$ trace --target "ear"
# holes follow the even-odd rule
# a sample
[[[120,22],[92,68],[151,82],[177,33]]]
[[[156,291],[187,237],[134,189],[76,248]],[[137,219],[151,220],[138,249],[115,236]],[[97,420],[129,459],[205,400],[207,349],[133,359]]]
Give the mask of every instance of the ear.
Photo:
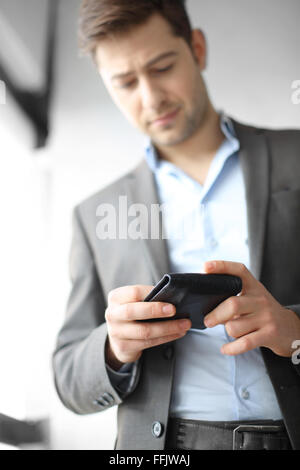
[[[205,70],[207,65],[207,50],[206,39],[204,33],[199,29],[194,29],[192,32],[192,46],[193,52],[195,59],[199,65],[201,71]]]

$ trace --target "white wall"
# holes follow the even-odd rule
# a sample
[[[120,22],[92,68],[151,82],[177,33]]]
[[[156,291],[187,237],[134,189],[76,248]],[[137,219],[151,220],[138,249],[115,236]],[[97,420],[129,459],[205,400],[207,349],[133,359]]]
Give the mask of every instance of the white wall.
[[[30,250],[14,237],[9,248],[14,254],[16,244],[19,248],[18,255],[12,266],[8,252],[6,261],[11,270],[11,296],[17,295],[22,284],[21,277],[14,278],[13,273],[19,271],[20,262],[26,277],[26,264],[32,259],[38,268],[30,270],[26,286],[32,286],[22,301],[22,311],[16,316],[21,320],[21,331],[13,321],[3,317],[2,321],[15,348],[11,347],[11,368],[15,376],[27,378],[22,383],[22,395],[27,397],[18,413],[31,417],[50,415],[52,423],[52,446],[56,449],[108,449],[113,447],[116,429],[116,407],[91,417],[76,416],[64,408],[56,396],[51,377],[50,358],[58,329],[63,321],[66,301],[69,293],[68,261],[71,233],[71,211],[75,204],[135,165],[142,155],[144,137],[135,132],[111,102],[92,64],[86,59],[80,59],[77,52],[76,23],[79,0],[60,0],[58,43],[59,47],[56,65],[56,86],[52,111],[52,133],[47,150],[28,154],[22,161],[20,148],[6,153],[15,155],[17,165],[15,172],[21,171],[23,185],[17,184],[7,189],[20,202],[9,210],[3,219],[6,225],[17,216],[18,208],[23,218]],[[300,106],[291,103],[291,83],[300,78],[299,55],[300,33],[299,24],[300,4],[298,0],[226,0],[189,0],[188,6],[195,27],[203,29],[207,37],[209,54],[208,69],[205,75],[211,96],[216,107],[245,122],[270,127],[300,127]],[[7,407],[10,411],[17,402],[18,380],[11,381],[15,395],[10,402],[6,393]],[[24,205],[23,197],[26,192],[32,200]],[[17,358],[23,351],[27,351],[21,362]],[[23,178],[29,171],[31,167],[31,177]],[[36,225],[27,222],[33,219]],[[18,309],[17,304],[11,315]]]
[[[299,108],[291,103],[291,84],[293,80],[300,78],[300,53],[299,48],[300,30],[299,26],[300,10],[300,0],[290,0],[286,1],[278,0],[229,0],[225,1],[215,0],[196,1],[190,0],[189,4],[194,26],[199,27],[207,34],[209,58],[206,76],[210,92],[216,106],[225,110],[238,119],[260,126],[267,126],[276,128],[300,126],[300,113]]]

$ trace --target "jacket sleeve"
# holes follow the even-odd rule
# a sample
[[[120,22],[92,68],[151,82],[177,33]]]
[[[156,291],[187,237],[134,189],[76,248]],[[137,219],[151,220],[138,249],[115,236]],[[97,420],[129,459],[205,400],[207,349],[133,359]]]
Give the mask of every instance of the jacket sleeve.
[[[107,326],[105,320],[105,311],[107,304],[102,291],[101,284],[95,265],[93,254],[81,223],[78,205],[73,212],[73,234],[69,262],[71,285],[71,291],[67,303],[65,320],[58,334],[55,349],[52,356],[52,365],[55,387],[62,402],[67,408],[78,414],[87,414],[102,411],[120,403],[136,388],[140,374],[141,361],[139,360],[125,367],[125,372],[121,373],[112,371],[105,363],[105,347],[107,336]],[[114,377],[114,384],[110,381]]]

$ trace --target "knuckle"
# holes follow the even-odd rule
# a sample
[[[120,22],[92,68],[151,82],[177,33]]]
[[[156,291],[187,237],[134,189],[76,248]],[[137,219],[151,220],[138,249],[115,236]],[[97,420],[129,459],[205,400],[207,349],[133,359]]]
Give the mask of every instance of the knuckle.
[[[110,337],[111,337],[118,340],[120,337],[120,333],[119,328],[116,327],[112,325],[110,325],[109,328],[109,333]]]
[[[151,306],[150,308],[151,310],[151,316],[154,317],[159,317],[162,311],[162,307],[158,304],[155,302],[150,302]]]
[[[112,323],[117,321],[117,317],[116,316],[119,310],[119,306],[110,306],[106,308],[105,313],[105,319],[108,324],[112,324]]]
[[[261,311],[263,316],[264,322],[265,324],[269,324],[273,322],[273,315],[271,309],[270,309],[268,304],[266,305],[261,305]]]
[[[258,300],[259,300],[259,302],[262,308],[267,308],[269,303],[267,297],[265,295],[261,295]]]
[[[238,313],[239,303],[239,298],[237,297],[230,297],[228,300],[228,301],[230,312],[231,313],[234,315],[236,315]]]
[[[111,319],[111,313],[109,308],[106,308],[105,312],[105,316],[104,314],[106,322],[109,322]]]
[[[112,289],[114,290],[109,291],[108,296],[108,304],[112,303],[112,301],[113,303],[117,295],[116,291],[118,290],[116,289]]]
[[[248,270],[245,264],[241,263],[240,269],[242,274],[246,274],[244,273],[248,272]]]
[[[273,317],[272,313],[269,309],[265,309],[264,314],[265,319],[265,323],[270,327],[268,328],[274,328],[275,326],[273,319]]]
[[[236,329],[233,323],[234,322],[229,321],[225,324],[225,328],[229,336],[234,337],[235,339],[236,335]]]
[[[118,287],[110,291],[109,292],[107,296],[108,304],[113,303],[119,303],[120,296],[122,297],[126,295],[127,298],[128,296],[129,302],[139,301],[141,297],[140,289],[140,285],[131,285],[129,286],[124,286]]]
[[[146,341],[150,339],[150,332],[151,334],[150,326],[147,324],[143,325],[139,325],[137,331],[137,335],[139,339]]]
[[[269,322],[271,323],[268,323],[266,330],[267,335],[271,337],[274,337],[278,335],[278,329],[277,325],[273,322]]]
[[[138,285],[131,285],[133,286],[129,286],[129,295],[132,302],[135,302],[141,300],[140,297],[140,290]]]
[[[123,320],[128,321],[132,320],[131,319],[132,314],[131,311],[130,304],[127,303],[122,306],[122,316]]]
[[[252,346],[252,344],[251,340],[248,336],[244,336],[240,339],[242,350],[245,351],[250,350]]]

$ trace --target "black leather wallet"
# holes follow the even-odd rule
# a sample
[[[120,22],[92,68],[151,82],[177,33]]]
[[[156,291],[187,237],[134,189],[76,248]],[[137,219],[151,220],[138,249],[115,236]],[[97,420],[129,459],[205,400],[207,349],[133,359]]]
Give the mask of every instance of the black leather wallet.
[[[224,274],[176,273],[170,273],[164,275],[144,300],[145,302],[156,301],[171,303],[176,306],[176,314],[172,317],[166,317],[159,319],[148,319],[142,321],[160,321],[184,318],[190,318],[192,322],[192,328],[199,329],[205,329],[204,321],[204,317],[222,302],[228,298],[236,295],[242,291],[242,282],[240,278],[236,276]]]

